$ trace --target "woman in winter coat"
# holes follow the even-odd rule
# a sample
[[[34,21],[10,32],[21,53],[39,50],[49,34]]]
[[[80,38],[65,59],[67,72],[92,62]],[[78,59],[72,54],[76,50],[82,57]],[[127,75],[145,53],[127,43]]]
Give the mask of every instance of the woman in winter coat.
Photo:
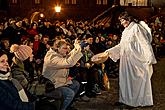
[[[17,80],[12,78],[11,79],[10,71],[8,63],[8,58],[6,54],[7,53],[4,53],[1,49],[0,51],[0,110],[35,110],[35,103],[33,102],[29,102],[28,98],[24,90]]]

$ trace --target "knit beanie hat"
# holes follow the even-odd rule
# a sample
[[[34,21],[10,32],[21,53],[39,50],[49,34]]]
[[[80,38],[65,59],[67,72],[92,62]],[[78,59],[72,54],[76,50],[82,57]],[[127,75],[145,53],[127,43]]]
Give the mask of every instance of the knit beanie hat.
[[[19,60],[23,61],[32,56],[32,50],[29,46],[25,45],[20,45],[14,44],[10,47],[10,51],[15,54],[15,55]]]

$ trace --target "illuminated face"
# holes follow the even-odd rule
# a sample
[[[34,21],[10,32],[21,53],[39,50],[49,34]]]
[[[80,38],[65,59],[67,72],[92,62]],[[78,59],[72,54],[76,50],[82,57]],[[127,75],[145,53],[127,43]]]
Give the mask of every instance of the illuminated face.
[[[47,43],[49,40],[49,38],[45,37],[43,39],[43,43],[46,44],[47,44]]]
[[[124,19],[122,19],[120,20],[121,24],[122,25],[126,28],[127,26],[128,28],[128,26],[130,22]]]
[[[85,41],[87,41],[87,43],[92,44],[93,42],[93,38],[91,38],[93,37],[89,38]]]
[[[34,36],[34,40],[37,41],[39,40],[39,35],[38,34]]]
[[[4,40],[3,43],[6,49],[8,49],[10,45],[9,40]]]
[[[9,69],[8,58],[6,54],[3,54],[0,58],[0,70],[3,71],[7,72],[8,67]]]
[[[117,35],[113,35],[113,40],[117,40],[118,36]]]
[[[68,52],[69,51],[68,46],[67,44],[65,44],[61,45],[58,49],[58,51],[62,56],[66,56]]]
[[[35,29],[37,29],[37,25],[35,23],[32,28]]]

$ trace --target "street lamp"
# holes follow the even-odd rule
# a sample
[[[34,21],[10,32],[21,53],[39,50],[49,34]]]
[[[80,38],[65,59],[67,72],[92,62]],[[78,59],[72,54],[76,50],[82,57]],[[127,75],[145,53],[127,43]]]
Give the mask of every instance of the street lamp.
[[[40,17],[43,18],[44,18],[44,14],[42,13],[40,13]]]
[[[61,7],[59,6],[55,6],[55,12],[57,13],[61,12]]]

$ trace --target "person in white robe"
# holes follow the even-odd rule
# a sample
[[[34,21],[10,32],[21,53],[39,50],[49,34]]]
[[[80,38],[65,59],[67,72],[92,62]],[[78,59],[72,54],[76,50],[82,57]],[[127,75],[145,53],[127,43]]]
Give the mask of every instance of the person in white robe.
[[[134,22],[132,18],[127,12],[123,12],[119,17],[119,19],[121,23],[125,28],[122,34],[121,40],[119,44],[114,47],[109,49],[105,51],[103,56],[101,57],[105,57],[109,56],[112,60],[116,62],[119,58],[120,60],[119,73],[119,103],[134,107],[143,106],[152,106],[153,104],[153,100],[151,82],[151,78],[153,71],[152,64],[156,64],[156,61],[151,44],[152,38],[151,33],[149,28],[146,23],[142,21],[139,23]]]

